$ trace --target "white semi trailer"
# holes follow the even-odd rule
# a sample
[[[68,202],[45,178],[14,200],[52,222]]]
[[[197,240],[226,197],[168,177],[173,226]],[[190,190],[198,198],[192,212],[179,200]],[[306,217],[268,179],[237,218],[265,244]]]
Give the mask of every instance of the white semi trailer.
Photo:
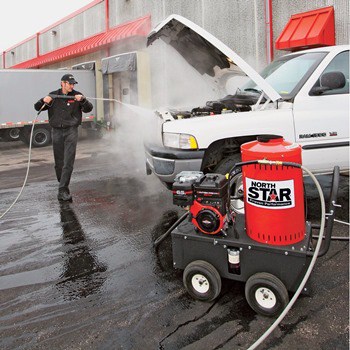
[[[73,70],[55,70],[33,69],[18,70],[16,69],[5,69],[0,71],[0,139],[7,141],[20,140],[29,145],[29,138],[33,120],[36,120],[33,134],[32,143],[33,147],[44,147],[51,143],[51,128],[48,121],[47,111],[42,111],[37,118],[37,113],[34,109],[34,103],[46,95],[50,92],[59,88],[61,77],[65,74],[73,74],[78,83],[76,89],[88,97],[96,97],[95,71]],[[83,114],[82,125],[83,128],[94,128],[96,117],[96,111],[95,100],[89,100],[95,106],[91,113]]]

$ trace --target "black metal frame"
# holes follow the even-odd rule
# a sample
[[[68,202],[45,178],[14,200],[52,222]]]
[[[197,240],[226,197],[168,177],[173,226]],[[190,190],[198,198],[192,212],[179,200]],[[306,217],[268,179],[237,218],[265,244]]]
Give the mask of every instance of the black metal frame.
[[[173,267],[184,270],[188,264],[197,260],[203,260],[212,264],[223,278],[240,281],[247,281],[249,277],[258,272],[268,272],[279,278],[285,285],[288,291],[295,292],[300,284],[310,263],[314,250],[312,239],[312,230],[320,226],[312,226],[310,222],[306,222],[306,232],[305,237],[301,242],[284,246],[275,246],[262,244],[253,240],[245,234],[245,215],[237,214],[234,224],[230,225],[226,235],[214,235],[202,234],[196,230],[191,222],[187,221],[181,222],[171,233],[172,237]],[[335,213],[339,179],[339,167],[335,167],[333,174],[333,180],[328,210],[325,233],[325,240],[318,255],[322,256],[328,251],[330,243]],[[228,260],[228,249],[240,250],[240,274],[230,272]],[[305,286],[305,293],[309,287]]]

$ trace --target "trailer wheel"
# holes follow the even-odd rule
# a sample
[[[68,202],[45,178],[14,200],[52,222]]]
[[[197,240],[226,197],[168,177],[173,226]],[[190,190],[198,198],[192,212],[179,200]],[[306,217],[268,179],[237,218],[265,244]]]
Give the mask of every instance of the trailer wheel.
[[[19,128],[11,128],[4,131],[3,137],[5,141],[17,141],[19,140],[19,136],[20,130]]]
[[[289,301],[288,291],[282,281],[272,274],[262,272],[264,273],[256,273],[247,280],[245,287],[245,296],[248,303],[253,310],[262,315],[271,317],[281,313],[288,303]]]
[[[193,298],[204,301],[211,301],[215,299],[220,293],[221,289],[221,278],[217,270],[209,263],[201,260],[197,260],[192,262],[186,266],[183,276],[183,282],[185,287],[187,291]]]
[[[50,144],[51,140],[51,131],[45,128],[40,128],[36,129],[34,128],[32,139],[32,143],[33,147],[44,147]]]

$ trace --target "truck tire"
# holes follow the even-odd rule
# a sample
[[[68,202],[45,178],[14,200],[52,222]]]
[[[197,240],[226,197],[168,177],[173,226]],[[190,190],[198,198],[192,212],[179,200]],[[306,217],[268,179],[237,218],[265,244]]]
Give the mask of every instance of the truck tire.
[[[231,188],[231,199],[230,203],[231,209],[237,213],[244,214],[243,188],[241,168],[235,168],[233,172],[233,176],[230,184]],[[235,164],[241,161],[241,157],[240,153],[237,153],[225,158],[218,164],[213,172],[225,175],[231,171]]]
[[[20,140],[19,136],[20,130],[19,128],[12,128],[5,130],[5,131],[2,136],[5,141],[16,141]]]
[[[224,175],[228,173],[233,167],[236,163],[241,161],[241,157],[240,153],[235,153],[237,154],[234,154],[221,160],[217,165],[214,170],[215,173],[223,174]]]
[[[34,129],[32,139],[32,146],[35,147],[43,147],[48,146],[51,142],[51,131],[45,128],[37,128],[37,130],[34,126]]]

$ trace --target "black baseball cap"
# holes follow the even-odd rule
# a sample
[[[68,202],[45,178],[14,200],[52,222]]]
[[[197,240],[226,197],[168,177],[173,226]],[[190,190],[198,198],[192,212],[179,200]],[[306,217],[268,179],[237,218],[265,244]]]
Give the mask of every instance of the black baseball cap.
[[[72,84],[78,84],[78,83],[73,76],[74,75],[69,74],[65,74],[61,79],[61,81],[66,81]]]

